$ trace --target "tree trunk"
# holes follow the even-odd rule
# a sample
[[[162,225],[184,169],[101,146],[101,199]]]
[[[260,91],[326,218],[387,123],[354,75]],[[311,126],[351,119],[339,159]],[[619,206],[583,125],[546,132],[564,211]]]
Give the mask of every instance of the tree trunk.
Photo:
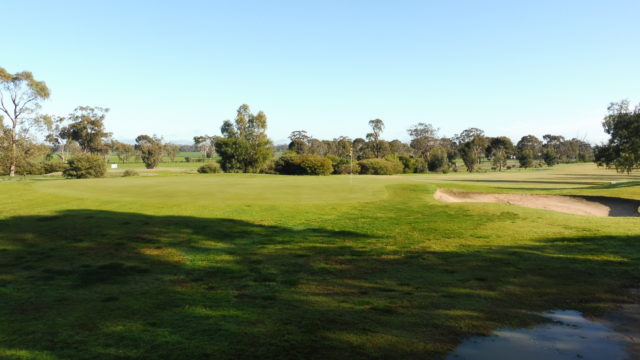
[[[10,167],[10,171],[9,175],[10,177],[14,177],[15,175],[17,159],[16,137],[16,132],[15,125],[12,129],[11,136],[11,145],[12,147],[11,152]]]

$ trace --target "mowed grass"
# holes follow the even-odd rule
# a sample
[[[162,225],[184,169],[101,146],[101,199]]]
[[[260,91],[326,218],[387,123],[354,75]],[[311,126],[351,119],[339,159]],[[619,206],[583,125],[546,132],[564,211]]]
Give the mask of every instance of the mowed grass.
[[[387,177],[353,176],[308,177],[224,174],[209,175],[171,174],[157,170],[158,176],[80,180],[37,179],[0,182],[0,358],[17,359],[296,359],[441,358],[465,337],[488,333],[497,327],[530,325],[543,321],[535,312],[552,309],[574,309],[598,315],[629,299],[627,289],[640,283],[640,218],[594,218],[498,204],[441,204],[431,198],[437,187],[497,191],[607,195],[640,198],[637,175],[626,177],[587,164],[511,173],[420,175]]]

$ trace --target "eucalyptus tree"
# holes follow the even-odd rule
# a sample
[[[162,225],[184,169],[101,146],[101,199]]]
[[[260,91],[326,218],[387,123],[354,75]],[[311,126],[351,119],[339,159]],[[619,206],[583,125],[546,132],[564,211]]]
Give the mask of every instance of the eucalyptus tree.
[[[340,136],[340,137],[333,139],[334,147],[333,151],[334,155],[343,158],[348,158],[352,156],[353,141],[349,138],[345,136]]]
[[[65,125],[66,117],[47,115],[42,115],[40,118],[43,125],[46,130],[45,141],[51,146],[50,152],[47,157],[50,158],[54,155],[57,155],[62,162],[66,162],[67,158],[68,149],[67,145],[68,141],[61,136],[61,132]]]
[[[24,71],[13,74],[7,72],[4,68],[0,67],[0,111],[5,114],[8,119],[9,124],[8,139],[9,155],[8,159],[9,171],[9,176],[15,176],[17,162],[20,155],[18,152],[18,144],[20,141],[20,137],[27,137],[29,129],[27,125],[31,121],[36,119],[36,114],[40,106],[40,102],[49,98],[50,92],[45,82],[36,80],[31,72]]]
[[[174,162],[175,162],[176,157],[180,151],[180,149],[179,145],[171,143],[167,143],[163,145],[164,154],[165,153],[173,163]]]
[[[234,121],[225,120],[221,128],[222,135],[215,144],[215,148],[220,157],[220,164],[225,172],[259,172],[263,170],[268,160],[272,157],[273,151],[273,147],[271,142],[266,135],[267,121],[266,115],[261,111],[256,114],[251,113],[249,106],[243,103],[238,109]]]
[[[288,146],[288,149],[297,153],[298,154],[305,154],[309,151],[311,136],[304,130],[298,130],[292,132],[289,136],[290,142]]]
[[[379,158],[383,156],[383,150],[381,142],[381,135],[384,130],[385,126],[384,122],[380,119],[373,119],[368,122],[369,126],[370,126],[372,131],[366,135],[366,139],[370,144],[370,148],[376,158]]]
[[[477,164],[480,164],[485,149],[487,145],[487,138],[486,138],[483,130],[476,128],[469,128],[460,133],[461,134],[455,136],[455,140],[458,145],[458,151],[468,171],[473,172]]]
[[[631,173],[634,169],[640,168],[640,104],[631,111],[628,100],[624,100],[618,103],[611,103],[608,109],[608,114],[604,119],[602,124],[605,131],[610,137],[607,143],[595,147],[595,160],[598,165],[615,168],[619,172]]]
[[[200,151],[203,161],[206,158],[213,158],[215,146],[216,136],[202,135],[204,136],[196,136],[193,138],[194,142],[194,146]]]
[[[113,150],[115,151],[118,158],[122,163],[127,163],[131,159],[136,157],[136,148],[132,145],[114,140],[113,143]]]
[[[111,136],[111,133],[105,131],[104,121],[109,110],[108,108],[86,106],[79,106],[68,116],[69,124],[61,129],[61,136],[63,139],[75,141],[78,143],[83,153],[105,154],[109,152],[106,143]]]
[[[163,153],[162,139],[156,136],[140,135],[135,140],[136,142],[135,149],[139,151],[142,159],[147,169],[152,169],[156,167],[161,161]]]
[[[415,151],[417,155],[421,157],[426,161],[428,161],[431,150],[438,145],[438,129],[431,124],[420,122],[407,130],[411,138],[410,147]]]

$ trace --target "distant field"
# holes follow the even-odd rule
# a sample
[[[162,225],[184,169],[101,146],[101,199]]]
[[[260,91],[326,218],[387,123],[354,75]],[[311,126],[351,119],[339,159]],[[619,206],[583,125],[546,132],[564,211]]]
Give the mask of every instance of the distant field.
[[[408,358],[442,358],[464,338],[507,326],[521,327],[544,321],[533,313],[551,309],[572,309],[598,315],[629,299],[626,289],[640,283],[640,218],[596,218],[500,204],[465,203],[447,204],[436,202],[432,196],[438,187],[473,191],[616,196],[640,199],[640,175],[621,175],[586,164],[504,172],[320,177],[230,174],[194,175],[195,162],[187,166],[165,163],[151,171],[138,164],[126,164],[139,170],[141,177],[122,178],[120,168],[104,179],[66,180],[51,175],[0,183],[0,358],[23,359],[170,358],[266,359],[299,358],[333,359]]]
[[[197,168],[204,162],[214,161],[211,159],[203,159],[201,152],[180,152],[172,162],[168,156],[163,156],[161,163],[159,167],[188,168]],[[118,164],[118,168],[124,169],[135,168],[144,168],[143,162],[139,159],[131,159],[124,163],[114,154],[112,154],[109,159],[108,164]],[[191,162],[186,162],[186,157],[191,158]]]

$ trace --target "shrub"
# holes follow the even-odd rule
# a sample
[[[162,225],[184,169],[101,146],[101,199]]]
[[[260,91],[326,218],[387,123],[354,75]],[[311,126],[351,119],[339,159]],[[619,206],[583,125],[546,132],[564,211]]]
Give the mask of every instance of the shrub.
[[[135,176],[139,176],[139,174],[136,170],[130,169],[128,169],[124,171],[122,176],[125,177]]]
[[[447,153],[445,149],[441,147],[435,147],[430,153],[427,165],[429,171],[432,171],[436,172],[448,167],[448,162]]]
[[[103,177],[106,172],[106,163],[102,156],[91,154],[84,154],[75,156],[68,161],[68,167],[63,171],[63,175],[67,178],[82,178]]]
[[[533,152],[530,150],[523,150],[518,156],[518,160],[520,164],[520,167],[525,168],[529,168],[534,166],[534,159]]]
[[[303,168],[306,175],[328,175],[332,173],[333,169],[332,164],[330,160],[324,157],[315,155],[300,155],[300,166]]]
[[[19,161],[16,167],[16,174],[21,175],[42,175],[45,173],[43,165],[39,163],[31,161]]]
[[[333,170],[333,174],[351,174],[352,168],[351,163],[351,159],[347,158],[343,158],[330,154],[325,157],[330,160],[332,164]],[[353,173],[358,174],[360,169],[356,161],[353,165]]]
[[[279,174],[296,175],[329,175],[334,171],[331,160],[322,156],[314,155],[299,155],[291,153],[293,154],[286,154],[280,157],[275,163],[275,169]]]
[[[278,174],[276,170],[275,169],[275,161],[274,159],[270,159],[265,163],[263,168],[260,169],[259,173],[266,174]]]
[[[416,169],[416,163],[415,158],[404,155],[399,155],[398,160],[402,163],[403,167],[403,173],[414,173]]]
[[[44,173],[47,174],[53,173],[60,172],[64,171],[68,166],[65,162],[45,162],[43,165],[44,169]]]
[[[201,166],[197,169],[198,173],[220,173],[223,171],[218,163],[213,162],[211,163],[207,163]]]
[[[342,163],[344,164],[339,164],[334,167],[334,174],[339,174],[346,175],[351,174],[351,171],[353,171],[353,174],[359,174],[360,172],[360,167],[357,163],[353,163],[353,168],[352,168],[350,163]]]
[[[381,175],[390,175],[395,174],[402,173],[403,169],[402,163],[398,161],[391,161],[383,159],[366,159],[358,162],[358,164],[360,167],[360,174]]]
[[[184,158],[185,162],[190,163],[192,162],[192,158],[188,156],[187,156],[185,157]]]

